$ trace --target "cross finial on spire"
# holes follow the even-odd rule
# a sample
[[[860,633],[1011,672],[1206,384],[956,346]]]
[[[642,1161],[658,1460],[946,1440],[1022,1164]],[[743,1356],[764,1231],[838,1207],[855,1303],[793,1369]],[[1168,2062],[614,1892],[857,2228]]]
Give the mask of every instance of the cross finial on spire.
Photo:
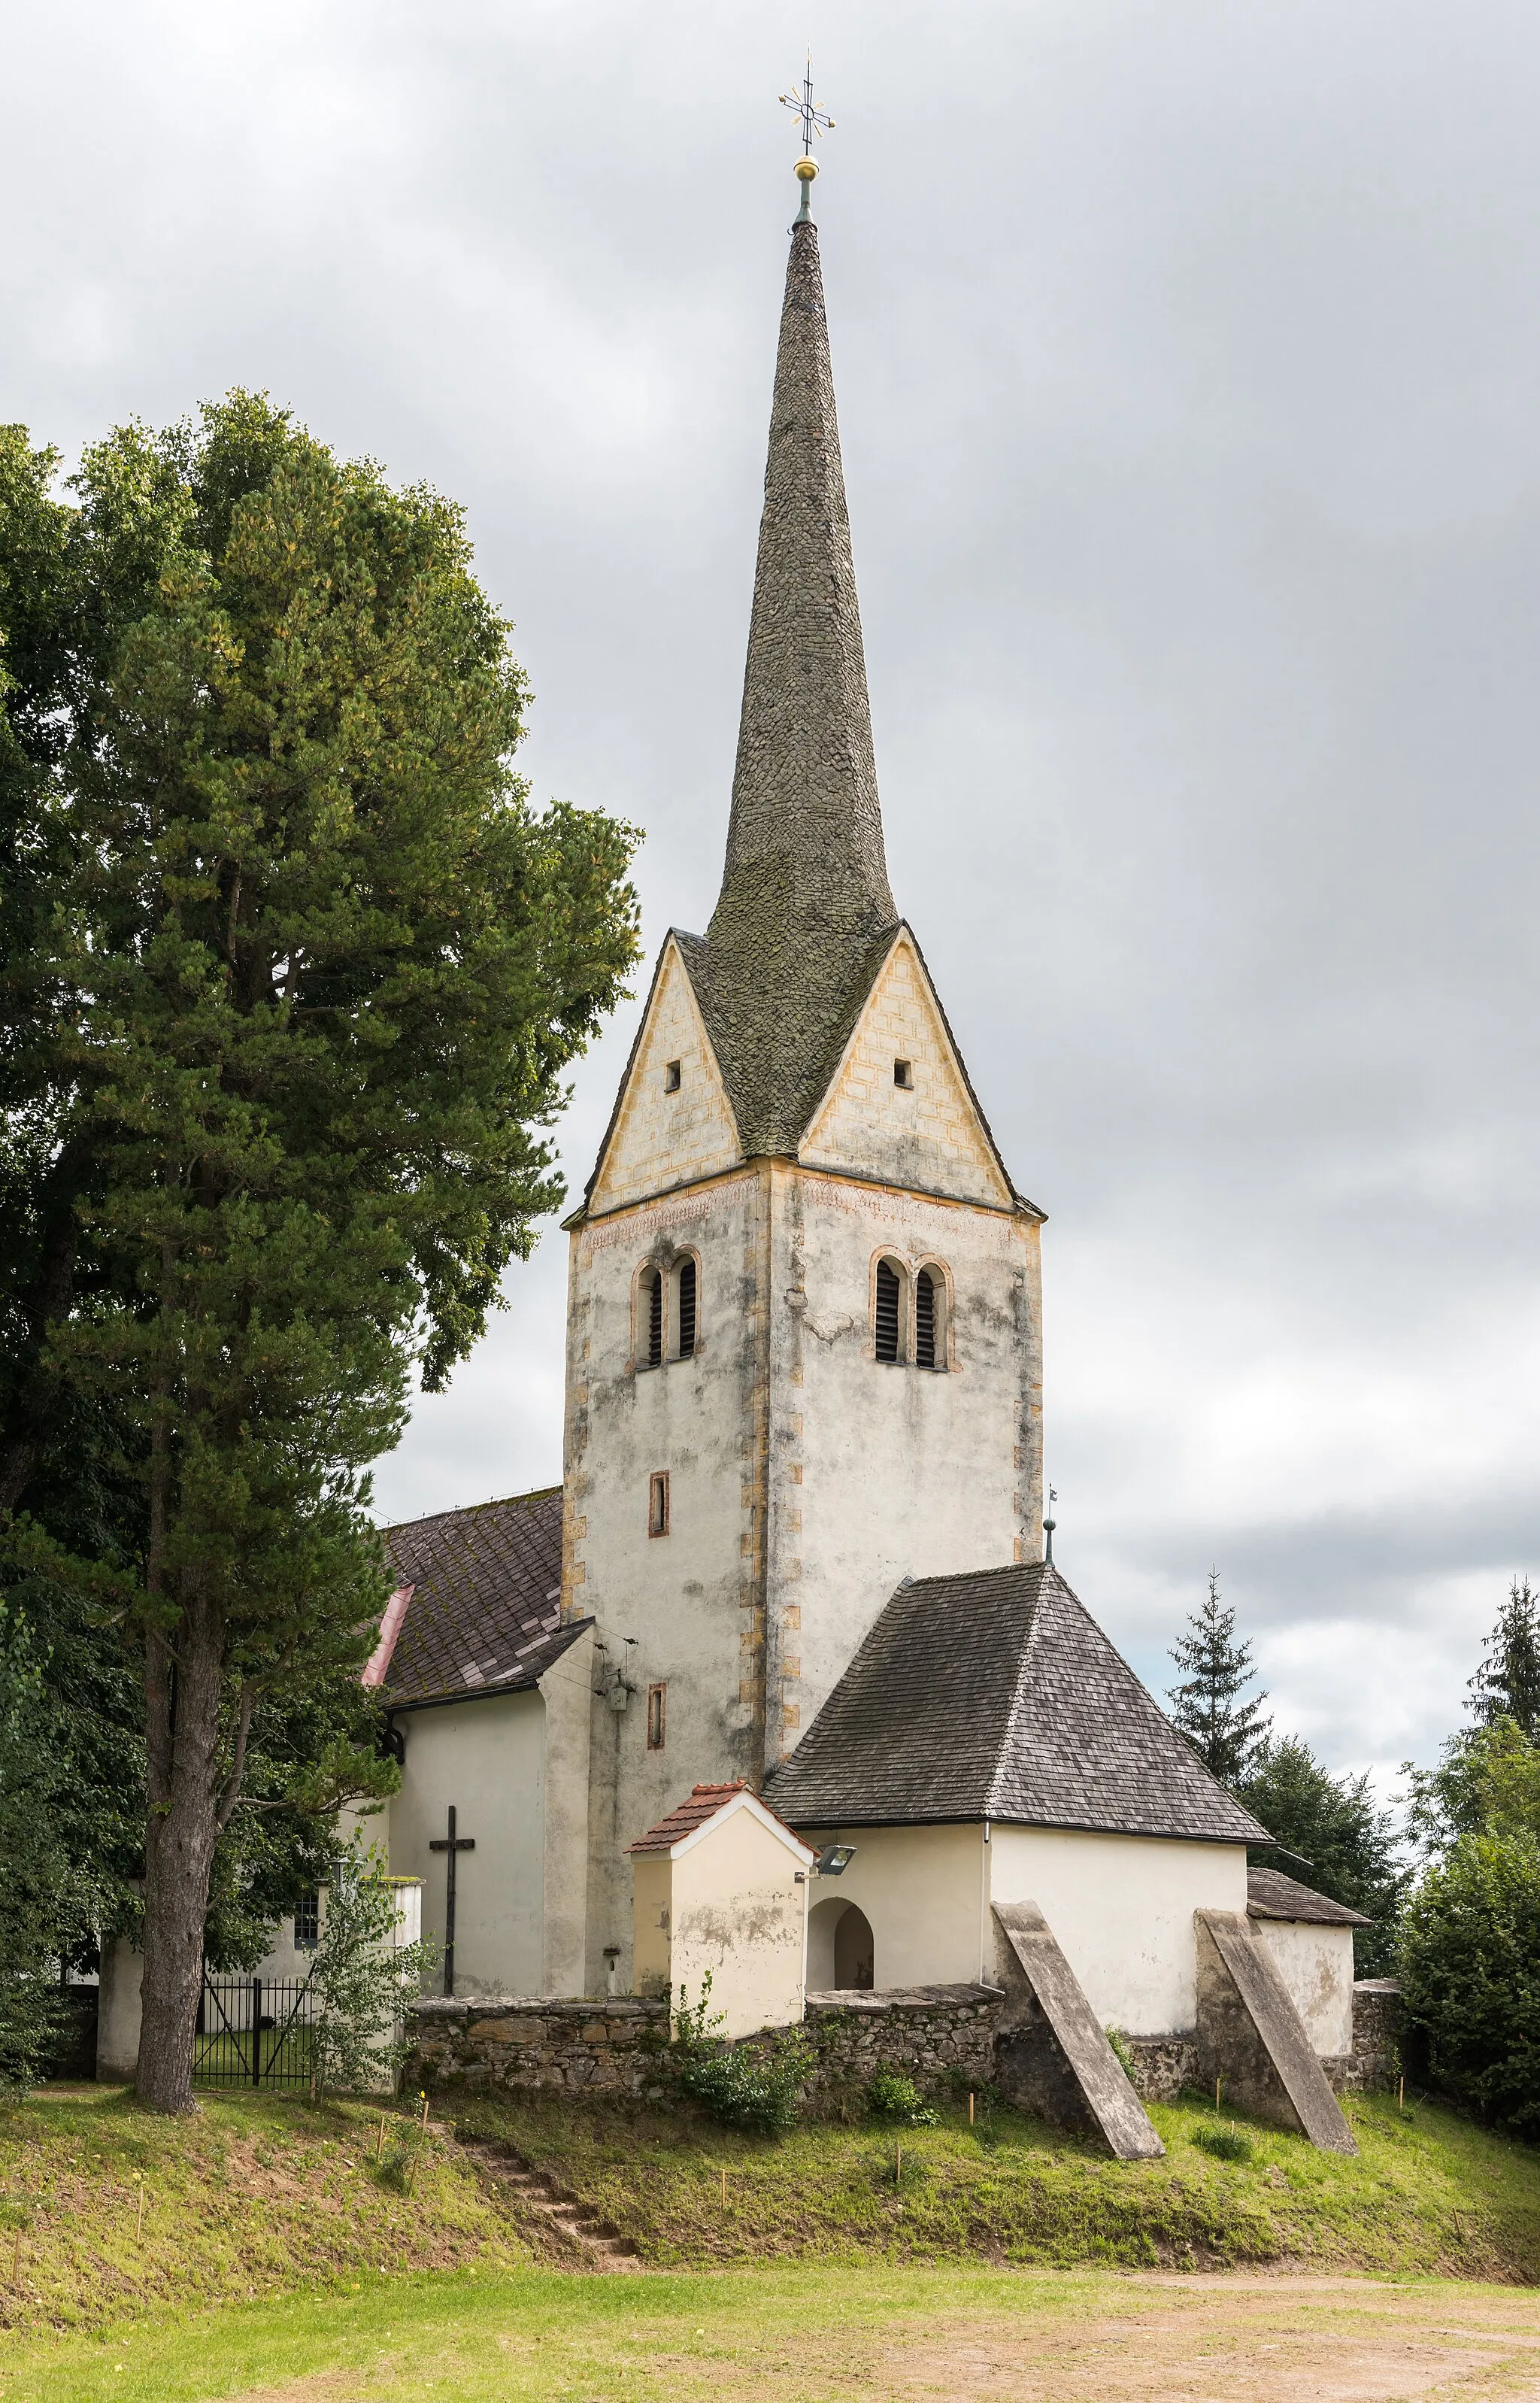
[[[811,153],[814,140],[834,128],[835,119],[816,106],[813,92],[810,49],[800,93],[780,94],[780,102],[799,117],[802,130],[803,154],[798,160],[795,172],[803,186],[798,221],[810,218],[811,186],[819,170]]]

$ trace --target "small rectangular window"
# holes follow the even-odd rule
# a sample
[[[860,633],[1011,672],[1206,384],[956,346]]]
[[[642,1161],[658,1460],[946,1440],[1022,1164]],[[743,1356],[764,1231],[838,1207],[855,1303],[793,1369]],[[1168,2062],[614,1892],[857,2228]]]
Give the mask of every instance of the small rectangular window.
[[[905,1059],[895,1059],[894,1063],[894,1082],[895,1087],[908,1090],[913,1089],[913,1076],[911,1061]]]
[[[670,1531],[670,1480],[668,1472],[657,1472],[652,1475],[649,1481],[648,1529],[649,1537],[666,1536]]]
[[[665,1092],[676,1092],[681,1087],[682,1073],[681,1061],[675,1060],[665,1063]]]
[[[682,1360],[693,1357],[696,1342],[697,1298],[697,1272],[695,1259],[687,1257],[681,1264],[678,1274],[678,1355]]]
[[[319,1892],[312,1888],[302,1896],[294,1913],[294,1941],[297,1950],[314,1951],[319,1941]]]
[[[660,1751],[665,1747],[666,1723],[666,1684],[654,1684],[648,1688],[646,1717],[646,1744],[648,1750]]]

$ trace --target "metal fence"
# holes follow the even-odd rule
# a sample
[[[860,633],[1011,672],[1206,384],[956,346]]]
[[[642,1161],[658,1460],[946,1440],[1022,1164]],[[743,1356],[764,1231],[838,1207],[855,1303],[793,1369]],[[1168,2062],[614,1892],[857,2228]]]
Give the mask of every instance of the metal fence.
[[[194,2084],[215,2087],[306,2088],[311,2079],[311,1992],[309,1980],[217,1978],[205,1974],[197,2021],[193,2072]]]

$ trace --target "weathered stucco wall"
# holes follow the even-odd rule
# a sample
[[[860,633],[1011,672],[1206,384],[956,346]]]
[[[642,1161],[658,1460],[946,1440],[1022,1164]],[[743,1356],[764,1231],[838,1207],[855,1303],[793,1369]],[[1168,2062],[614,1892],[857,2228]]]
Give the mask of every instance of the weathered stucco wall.
[[[793,1750],[902,1577],[1002,1565],[1040,1552],[1040,1273],[1037,1221],[1020,1213],[924,1199],[899,1190],[777,1164],[772,1190],[767,1632],[767,1762]],[[876,1261],[890,1257],[905,1272],[907,1311],[916,1271],[926,1265],[941,1274],[949,1299],[945,1369],[876,1360],[872,1312]]]
[[[710,1976],[709,2014],[728,2038],[798,2023],[802,2019],[805,1899],[809,1888],[796,1880],[810,1865],[749,1809],[740,1808],[709,1826],[673,1855],[640,1855],[635,1861],[635,1982],[640,1990],[677,1996],[682,1987],[690,2005],[697,2003]]]
[[[870,1924],[874,1941],[874,1987],[884,1990],[970,1983],[978,1980],[986,1945],[984,1924],[988,1902],[982,1827],[977,1825],[894,1828],[834,1828],[799,1832],[817,1850],[835,1842],[853,1844],[855,1855],[839,1879],[816,1878],[810,1882],[811,1906],[821,1911],[831,1901],[861,1909]],[[828,1965],[821,1950],[819,1961],[810,1961],[809,1982],[816,1991]]]
[[[991,1832],[991,1900],[1035,1902],[1100,2019],[1134,2036],[1185,2034],[1195,2028],[1197,2013],[1195,1910],[1246,1910],[1246,1860],[1243,1847],[995,1826]]]
[[[1273,1958],[1284,1986],[1296,2007],[1316,2052],[1324,2056],[1346,2056],[1353,2047],[1353,1949],[1352,1927],[1259,1919],[1252,1923]]]
[[[749,1170],[647,1208],[624,1210],[574,1230],[570,1261],[563,1604],[597,1619],[590,1728],[586,1991],[605,1991],[604,1947],[617,1947],[617,1985],[631,1984],[631,1876],[624,1847],[659,1821],[694,1781],[758,1776],[762,1743],[757,1706],[761,1593],[763,1351],[756,1311],[765,1280],[766,1177]],[[698,1340],[695,1356],[651,1369],[635,1359],[636,1285],[645,1265],[672,1271],[687,1249],[698,1261]],[[649,1479],[669,1476],[669,1531],[648,1535]],[[649,1686],[666,1686],[664,1744],[648,1750],[646,1701]],[[624,1709],[609,1706],[617,1685],[626,1690]]]
[[[446,1894],[446,1854],[430,1851],[430,1840],[446,1836],[448,1806],[457,1807],[459,1837],[474,1839],[476,1850],[458,1854],[456,1985],[465,1993],[538,1991],[544,1973],[544,1702],[537,1692],[483,1698],[398,1715],[396,1723],[407,1742],[401,1788],[390,1805],[390,1857],[393,1871],[423,1880],[423,1932],[443,1945]]]

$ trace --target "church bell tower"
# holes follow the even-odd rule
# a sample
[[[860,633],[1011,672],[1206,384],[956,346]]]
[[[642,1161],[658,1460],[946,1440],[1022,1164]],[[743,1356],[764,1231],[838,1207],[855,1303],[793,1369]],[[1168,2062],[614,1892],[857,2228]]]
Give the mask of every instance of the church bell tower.
[[[563,1826],[587,1818],[587,1992],[631,1983],[631,1882],[623,1849],[701,1780],[761,1779],[797,1745],[892,1592],[904,1579],[1038,1558],[1042,1521],[1039,1211],[1015,1189],[996,1149],[912,931],[897,914],[888,881],[812,188],[817,167],[804,156],[783,304],[738,749],[721,890],[705,936],[669,930],[597,1164],[569,1230],[562,1611],[597,1622],[584,1811],[570,1797]]]

